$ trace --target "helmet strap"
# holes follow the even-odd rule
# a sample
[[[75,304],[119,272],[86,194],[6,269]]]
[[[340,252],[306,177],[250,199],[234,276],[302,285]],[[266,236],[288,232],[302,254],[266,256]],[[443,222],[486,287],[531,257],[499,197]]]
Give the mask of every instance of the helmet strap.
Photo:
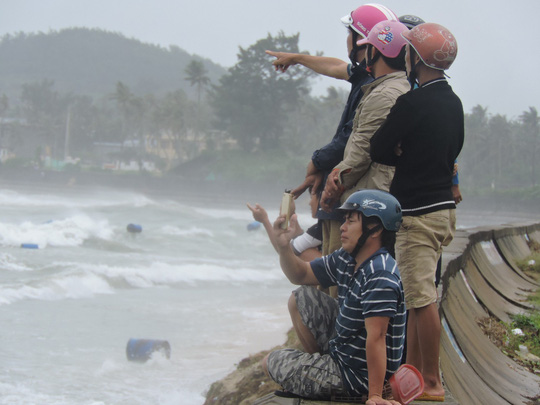
[[[352,34],[352,46],[351,50],[349,54],[349,58],[351,62],[353,67],[359,66],[359,62],[357,60],[357,53],[359,49],[359,48],[356,44],[358,37],[359,34],[354,30],[350,28],[349,28]]]
[[[411,86],[412,91],[417,83],[417,69],[418,65],[423,62],[420,61],[415,64],[414,59],[415,51],[410,46],[409,51],[409,62],[411,69],[407,78]]]
[[[362,217],[363,222],[362,223],[362,234],[358,240],[356,245],[351,254],[352,257],[355,258],[360,250],[364,245],[369,237],[374,233],[382,229],[382,224],[379,224],[370,229],[369,229],[365,223],[365,217]]]
[[[372,58],[372,53],[373,45],[369,44],[367,45],[366,54],[366,70],[372,75],[373,75],[373,71],[372,70],[374,65],[381,55],[381,54],[375,47],[375,54]]]

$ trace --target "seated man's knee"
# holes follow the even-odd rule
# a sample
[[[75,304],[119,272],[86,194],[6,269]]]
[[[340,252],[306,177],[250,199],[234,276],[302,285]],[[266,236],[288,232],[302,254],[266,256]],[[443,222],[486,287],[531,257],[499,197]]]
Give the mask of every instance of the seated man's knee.
[[[296,295],[293,293],[292,293],[289,298],[288,303],[288,307],[289,313],[293,314],[294,313],[298,313],[298,311],[296,299]]]

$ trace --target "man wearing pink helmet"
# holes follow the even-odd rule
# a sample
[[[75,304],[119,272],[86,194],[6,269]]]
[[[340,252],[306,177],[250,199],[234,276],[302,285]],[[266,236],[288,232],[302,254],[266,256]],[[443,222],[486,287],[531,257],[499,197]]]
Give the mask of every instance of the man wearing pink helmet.
[[[371,139],[371,156],[373,161],[397,167],[390,191],[401,204],[403,212],[403,225],[397,233],[396,244],[397,260],[402,276],[409,316],[407,328],[407,362],[421,370],[425,383],[424,400],[444,401],[444,392],[439,371],[439,355],[440,321],[437,306],[437,293],[434,282],[436,264],[444,247],[452,240],[455,229],[455,202],[452,190],[453,165],[464,143],[464,116],[461,101],[452,90],[445,77],[444,70],[448,69],[457,55],[457,42],[449,30],[438,24],[424,23],[402,34],[408,44],[406,58],[408,76],[413,88],[418,81],[419,87],[399,98],[384,123]]]
[[[406,42],[401,33],[409,30],[405,25],[397,21],[383,21],[376,24],[366,38],[357,41],[358,46],[367,46],[365,56],[367,70],[370,71],[375,80],[370,84],[363,86],[364,95],[358,106],[353,123],[353,131],[345,148],[343,160],[337,164],[328,177],[321,198],[321,207],[328,212],[339,200],[343,201],[354,192],[360,189],[376,189],[388,191],[394,172],[393,167],[372,162],[370,156],[370,138],[384,121],[396,99],[410,88],[405,74],[404,49]]]
[[[350,63],[336,58],[293,53],[266,51],[270,55],[276,57],[273,63],[277,70],[284,72],[292,65],[300,64],[321,74],[338,79],[350,81],[351,89],[337,129],[330,143],[315,151],[308,165],[305,181],[292,191],[295,197],[300,196],[306,189],[311,188],[312,193],[320,193],[319,185],[323,184],[331,170],[343,159],[343,153],[347,142],[352,131],[354,116],[359,103],[363,95],[362,86],[372,82],[373,78],[366,70],[364,58],[366,46],[357,46],[357,41],[366,37],[376,23],[386,20],[397,20],[397,16],[388,8],[379,4],[366,4],[359,7],[341,19],[348,30],[347,45]],[[318,209],[317,218],[322,222],[323,234],[323,254],[329,254],[341,246],[339,230],[341,223],[341,215],[334,209],[329,213]]]

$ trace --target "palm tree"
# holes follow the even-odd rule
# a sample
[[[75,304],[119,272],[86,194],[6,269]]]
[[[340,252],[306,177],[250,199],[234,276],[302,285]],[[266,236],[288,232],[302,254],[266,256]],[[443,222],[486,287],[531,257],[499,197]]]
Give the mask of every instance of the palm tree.
[[[127,85],[120,81],[116,85],[116,91],[108,96],[110,99],[116,102],[120,114],[121,120],[122,151],[124,151],[128,137],[135,137],[138,142],[138,146],[140,150],[140,155],[142,156],[144,152],[144,122],[147,111],[147,106],[144,99],[138,97],[133,94]]]
[[[189,81],[192,86],[197,85],[197,107],[196,128],[196,132],[199,132],[200,125],[199,116],[201,96],[203,89],[211,82],[207,74],[208,73],[201,61],[193,60],[186,66],[185,72],[187,76],[185,80]]]
[[[208,73],[201,61],[193,60],[186,66],[185,72],[187,76],[185,80],[189,81],[192,86],[197,85],[198,103],[199,108],[200,104],[201,95],[203,88],[207,86],[211,82],[207,74]]]

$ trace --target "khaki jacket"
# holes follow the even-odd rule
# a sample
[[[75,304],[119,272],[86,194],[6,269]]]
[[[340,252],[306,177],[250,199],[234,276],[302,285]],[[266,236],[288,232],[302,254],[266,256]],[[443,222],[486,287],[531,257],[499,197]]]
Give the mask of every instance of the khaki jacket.
[[[394,175],[394,167],[379,164],[371,161],[370,154],[370,139],[376,131],[382,124],[398,97],[406,92],[411,88],[404,72],[395,72],[378,78],[373,82],[362,87],[364,95],[356,111],[352,132],[345,148],[343,161],[336,166],[339,171],[339,179],[345,190],[341,199],[342,203],[354,192],[364,188],[388,191]]]

